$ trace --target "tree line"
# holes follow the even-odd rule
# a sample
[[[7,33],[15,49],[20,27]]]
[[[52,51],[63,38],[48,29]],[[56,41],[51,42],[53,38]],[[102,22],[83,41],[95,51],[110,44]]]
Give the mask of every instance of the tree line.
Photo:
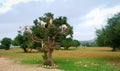
[[[97,39],[96,37],[96,42],[98,46],[103,46],[112,47],[114,52],[115,51],[118,49],[120,49],[120,13],[116,14],[112,17],[110,18],[108,18],[107,25],[105,26],[101,29],[97,29],[96,31]]]

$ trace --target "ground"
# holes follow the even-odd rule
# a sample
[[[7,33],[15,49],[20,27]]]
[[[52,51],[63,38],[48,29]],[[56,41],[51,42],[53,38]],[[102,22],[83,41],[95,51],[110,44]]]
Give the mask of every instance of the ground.
[[[0,71],[59,71],[61,70],[53,69],[47,69],[39,67],[33,66],[32,67],[27,65],[23,65],[15,63],[15,61],[13,61],[7,58],[0,57]]]
[[[62,50],[64,49],[59,50],[55,50],[53,53],[53,58],[57,66],[52,68],[53,67],[47,67],[42,65],[43,61],[42,55],[44,54],[36,51],[37,50],[32,50],[32,52],[30,53],[24,53],[22,49],[18,48],[11,49],[9,50],[5,50],[1,49],[0,52],[0,57],[1,55],[0,62],[0,71],[59,71],[60,68],[60,70],[69,71],[120,71],[120,50],[116,51],[117,52],[112,52],[112,48],[108,47],[82,47],[76,48],[72,47],[68,50]],[[53,69],[54,68],[56,69]]]

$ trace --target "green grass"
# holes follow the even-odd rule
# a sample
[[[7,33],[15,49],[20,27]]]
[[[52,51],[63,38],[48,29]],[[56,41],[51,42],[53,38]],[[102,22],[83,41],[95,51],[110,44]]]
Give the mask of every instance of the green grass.
[[[120,70],[119,66],[118,68],[115,62],[114,64],[114,61],[120,61],[119,58],[120,60],[120,52],[111,52],[111,49],[109,48],[85,48],[87,49],[77,48],[79,49],[65,50],[59,50],[54,52],[53,55],[54,60],[57,65],[57,67],[55,68],[67,71],[120,71]],[[6,57],[20,61],[21,64],[23,64],[36,65],[34,64],[41,66],[43,60],[42,59],[42,53],[35,53],[37,52],[31,53],[23,53],[22,50],[18,49],[13,49],[8,51],[2,50],[0,50],[0,56]]]
[[[71,59],[70,57],[70,59],[68,58],[63,60],[61,59],[57,59],[56,62],[59,66],[58,68],[66,71],[119,71],[119,69],[115,68],[114,65],[111,65],[105,64],[105,60],[104,59],[96,58],[80,57],[82,58],[75,58]]]
[[[22,59],[21,64],[41,64],[43,62],[40,60],[23,60]]]

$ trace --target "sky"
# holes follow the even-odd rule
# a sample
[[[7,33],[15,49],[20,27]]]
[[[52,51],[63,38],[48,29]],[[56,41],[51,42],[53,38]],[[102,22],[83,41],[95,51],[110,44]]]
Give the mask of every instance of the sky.
[[[19,26],[21,26],[23,27],[27,25],[34,25],[33,22],[34,19],[36,19],[41,16],[45,13],[49,12],[53,13],[55,17],[61,16],[65,16],[68,18],[68,22],[72,27],[73,25],[73,32],[74,30],[73,38],[82,41],[95,39],[96,37],[95,33],[96,29],[100,29],[101,28],[107,24],[107,19],[110,18],[119,12],[120,12],[120,0],[0,0],[0,40],[5,37],[8,37],[13,39],[18,33],[17,31],[19,30]]]

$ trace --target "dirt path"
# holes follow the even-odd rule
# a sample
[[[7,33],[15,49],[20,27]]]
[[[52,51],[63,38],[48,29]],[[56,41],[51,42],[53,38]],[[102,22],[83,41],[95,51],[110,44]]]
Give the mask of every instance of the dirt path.
[[[32,66],[24,65],[17,64],[10,60],[6,58],[0,58],[0,71],[59,71],[61,70],[53,69],[44,69],[46,68]]]

